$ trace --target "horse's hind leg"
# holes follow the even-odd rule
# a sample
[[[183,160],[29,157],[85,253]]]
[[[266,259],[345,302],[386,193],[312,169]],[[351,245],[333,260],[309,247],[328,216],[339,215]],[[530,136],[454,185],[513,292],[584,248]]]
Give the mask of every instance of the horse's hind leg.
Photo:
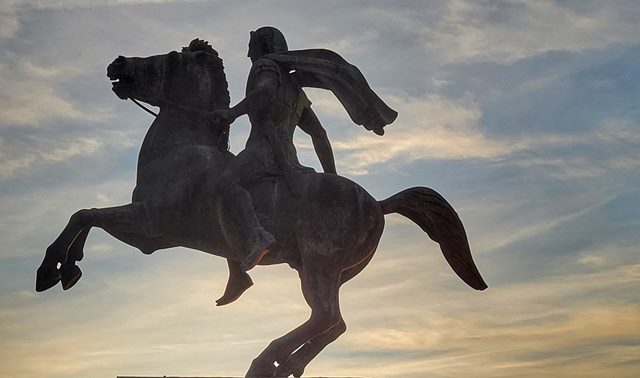
[[[343,319],[340,319],[338,323],[325,332],[315,337],[308,341],[299,349],[292,354],[286,362],[278,366],[276,373],[276,377],[287,377],[291,375],[298,377],[302,376],[307,365],[328,345],[334,341],[346,331],[346,324]]]
[[[245,377],[267,377],[278,376],[274,363],[284,364],[295,350],[308,341],[332,328],[342,320],[339,307],[338,296],[340,284],[340,273],[333,262],[325,258],[316,258],[303,265],[300,273],[303,296],[312,310],[310,318],[304,323],[287,334],[271,342],[267,348],[257,357],[253,361]]]
[[[38,270],[36,282],[36,291],[43,291],[53,286],[62,279],[66,290],[70,287],[79,279],[80,271],[75,265],[75,261],[79,261],[82,257],[81,250],[91,227],[100,227],[108,231],[110,230],[145,235],[153,235],[153,223],[144,203],[133,203],[128,205],[99,209],[86,209],[80,210],[72,215],[68,223],[56,240],[48,247],[43,261]],[[61,264],[60,271],[57,264]]]
[[[295,377],[299,377],[303,374],[306,367],[326,346],[333,342],[345,332],[347,328],[343,318],[339,322],[327,331],[306,342],[301,348],[294,352],[286,362],[278,367],[276,376],[288,376],[292,374]],[[362,261],[356,265],[342,272],[340,280],[341,285],[348,281],[362,271],[366,267],[373,257],[375,249]]]

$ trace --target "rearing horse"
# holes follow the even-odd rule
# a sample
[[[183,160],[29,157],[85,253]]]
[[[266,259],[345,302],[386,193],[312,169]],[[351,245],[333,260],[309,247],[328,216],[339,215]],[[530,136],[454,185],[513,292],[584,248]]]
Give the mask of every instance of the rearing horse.
[[[84,243],[91,227],[99,227],[118,239],[148,254],[160,249],[182,246],[206,252],[240,263],[245,256],[245,236],[240,233],[234,213],[216,194],[217,179],[234,155],[227,150],[229,124],[209,118],[212,111],[229,106],[229,96],[222,61],[214,50],[202,41],[193,43],[182,51],[143,58],[118,57],[107,69],[114,91],[122,99],[136,99],[160,107],[159,113],[146,134],[138,159],[137,181],[130,204],[107,208],[78,210],[58,237],[48,248],[37,273],[36,291],[45,291],[61,281],[65,290],[73,286],[82,275],[76,263],[83,258]],[[264,227],[275,236],[278,242],[259,264],[263,265],[287,263],[299,273],[303,295],[311,310],[310,318],[292,331],[273,341],[251,364],[246,377],[300,377],[308,363],[326,346],[345,332],[346,326],[340,312],[338,295],[341,285],[361,272],[373,257],[383,231],[385,214],[399,213],[412,220],[440,245],[445,258],[458,276],[474,289],[483,290],[487,287],[473,262],[464,228],[456,213],[443,197],[429,188],[417,187],[405,190],[383,201],[377,201],[357,184],[343,177],[312,172],[300,175],[302,192],[299,199],[291,196],[282,177],[269,177],[248,187]]]

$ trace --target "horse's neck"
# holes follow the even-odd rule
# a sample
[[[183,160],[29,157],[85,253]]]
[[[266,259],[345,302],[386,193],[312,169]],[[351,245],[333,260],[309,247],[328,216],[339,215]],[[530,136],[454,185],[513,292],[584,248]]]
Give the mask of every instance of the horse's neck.
[[[148,151],[156,149],[179,145],[216,145],[216,134],[206,117],[201,113],[195,113],[181,109],[161,107],[160,112],[152,124],[146,135],[142,146],[142,150]]]

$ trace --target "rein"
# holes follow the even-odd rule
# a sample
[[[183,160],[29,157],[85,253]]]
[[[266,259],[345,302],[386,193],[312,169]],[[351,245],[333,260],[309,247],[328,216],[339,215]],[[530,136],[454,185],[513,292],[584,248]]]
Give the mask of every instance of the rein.
[[[186,111],[194,113],[198,113],[207,117],[211,116],[211,112],[204,111],[186,106],[166,99],[163,103],[168,104]],[[158,114],[149,109],[143,104],[131,97],[128,98],[138,106],[147,112],[155,117],[159,116]]]
[[[168,104],[186,111],[193,113],[198,113],[208,118],[209,121],[212,121],[212,112],[204,111],[186,106],[169,100],[165,100],[163,104]],[[143,104],[131,97],[127,98],[138,106],[156,118],[158,117],[158,113],[156,113],[149,109]],[[228,136],[222,147],[218,142],[216,145],[221,151],[228,151],[229,147],[228,142]],[[224,130],[218,137],[219,138],[224,136],[225,134]],[[228,125],[226,133],[228,135]]]
[[[155,117],[159,116],[158,115],[158,114],[149,109],[135,99],[130,97],[129,99],[131,100],[137,105],[141,108]]]

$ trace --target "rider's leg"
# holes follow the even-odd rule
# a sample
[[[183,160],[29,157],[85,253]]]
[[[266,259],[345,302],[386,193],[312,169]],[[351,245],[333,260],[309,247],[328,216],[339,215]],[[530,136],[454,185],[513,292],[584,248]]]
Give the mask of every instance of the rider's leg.
[[[271,246],[275,243],[275,238],[261,226],[254,210],[252,200],[248,192],[238,184],[229,183],[221,186],[226,199],[239,217],[243,230],[247,243],[247,256],[241,264],[242,271],[247,271],[255,267],[268,251]]]
[[[276,241],[274,237],[262,227],[255,213],[251,196],[242,186],[257,180],[264,174],[264,170],[263,163],[251,153],[247,151],[243,151],[233,159],[221,176],[219,187],[223,197],[229,206],[234,209],[234,213],[238,215],[242,229],[247,241],[247,249],[248,255],[242,263],[241,268],[245,271],[249,270],[259,263],[262,258]]]

